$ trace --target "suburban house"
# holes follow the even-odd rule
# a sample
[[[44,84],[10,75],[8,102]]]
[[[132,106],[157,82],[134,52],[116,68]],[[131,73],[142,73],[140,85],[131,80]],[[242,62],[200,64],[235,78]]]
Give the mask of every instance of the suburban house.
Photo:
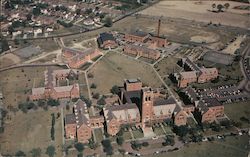
[[[154,90],[149,87],[142,87],[142,82],[138,79],[130,79],[124,81],[124,87],[121,87],[120,100],[115,103],[108,105],[103,108],[104,114],[105,119],[107,127],[107,132],[111,135],[116,135],[119,131],[123,125],[133,125],[139,127],[141,127],[144,131],[151,127],[154,123],[158,123],[167,120],[173,121],[177,125],[185,125],[187,120],[187,114],[177,103],[173,97],[166,98],[165,94],[161,94],[159,90]]]
[[[183,88],[188,86],[191,83],[197,82],[198,83],[203,83],[216,79],[218,76],[218,72],[217,68],[211,68],[199,67],[188,58],[184,58],[183,57],[182,62],[183,67],[185,67],[189,68],[190,71],[187,71],[176,73],[173,75],[175,76],[177,81],[178,81],[178,87],[179,87]]]
[[[103,116],[91,116],[89,115],[86,103],[84,102],[80,99],[78,99],[77,102],[74,103],[73,109],[73,113],[71,114],[67,114],[65,117],[65,128],[66,138],[69,139],[77,139],[77,141],[83,143],[87,143],[90,138],[91,140],[93,129],[98,128],[103,128],[104,119]]]
[[[60,80],[64,80],[68,82],[69,78],[73,78],[78,76],[78,75],[77,71],[69,69],[58,70],[54,70],[49,67],[44,73],[45,77],[45,83],[44,87],[32,88],[32,92],[30,96],[29,97],[30,100],[34,101],[44,99],[54,99],[69,98],[73,99],[74,98],[79,98],[80,96],[79,90],[79,86],[76,82],[72,85],[60,86],[59,82]]]
[[[117,47],[118,47],[118,45],[115,38],[114,38],[113,34],[104,32],[105,33],[101,33],[97,39],[97,42],[100,48],[103,49],[113,49]]]
[[[97,49],[91,48],[90,48],[86,50],[80,50],[69,48],[64,47],[62,50],[62,55],[65,63],[67,63],[70,68],[75,68],[75,69],[79,68],[88,62],[92,62],[92,59],[101,55],[102,55],[102,52]]]

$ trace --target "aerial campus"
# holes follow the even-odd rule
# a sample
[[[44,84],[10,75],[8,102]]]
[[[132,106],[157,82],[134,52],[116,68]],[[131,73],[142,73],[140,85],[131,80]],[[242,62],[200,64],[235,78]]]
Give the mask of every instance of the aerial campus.
[[[105,156],[120,157],[124,156],[189,157],[216,157],[220,156],[235,157],[246,157],[250,155],[250,4],[248,0],[233,0],[229,1],[217,0],[206,1],[200,0],[183,1],[159,0],[1,0],[0,33],[0,157],[62,157]]]

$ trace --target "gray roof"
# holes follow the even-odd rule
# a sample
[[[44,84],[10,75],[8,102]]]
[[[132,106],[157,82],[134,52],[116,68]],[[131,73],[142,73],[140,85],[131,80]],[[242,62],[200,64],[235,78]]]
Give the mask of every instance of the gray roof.
[[[154,102],[154,106],[167,105],[172,104],[176,104],[176,102],[174,98],[172,97],[167,98],[169,99],[159,98],[155,99]]]
[[[144,37],[148,35],[148,33],[138,30],[134,31],[131,31],[130,34],[133,35],[141,37]]]

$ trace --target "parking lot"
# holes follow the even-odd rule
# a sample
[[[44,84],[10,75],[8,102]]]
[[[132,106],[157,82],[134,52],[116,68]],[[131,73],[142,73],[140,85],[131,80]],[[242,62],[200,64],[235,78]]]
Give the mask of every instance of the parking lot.
[[[249,94],[244,92],[240,89],[234,84],[232,85],[228,85],[220,86],[216,88],[209,88],[201,89],[197,90],[198,93],[201,97],[206,98],[216,98],[220,101],[226,103],[230,103],[240,101],[245,101],[250,98]]]

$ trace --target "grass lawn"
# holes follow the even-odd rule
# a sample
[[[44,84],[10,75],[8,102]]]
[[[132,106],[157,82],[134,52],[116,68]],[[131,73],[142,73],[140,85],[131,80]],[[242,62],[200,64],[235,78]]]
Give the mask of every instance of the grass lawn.
[[[86,97],[84,98],[88,98],[88,90],[85,77],[84,74],[85,73],[80,73],[79,76],[79,80],[76,81],[79,83],[80,89],[80,95]]]
[[[221,157],[247,157],[247,156],[249,149],[248,142],[248,138],[245,134],[244,136],[232,137],[227,137],[225,141],[221,141],[207,142],[190,144],[186,146],[180,150],[175,152],[168,152],[167,154],[163,154],[153,155],[156,157],[166,157],[164,156],[171,157]]]
[[[96,84],[97,88],[95,89],[91,89],[94,93],[98,92],[101,94],[105,94],[109,93],[111,88],[115,85],[122,86],[123,84],[124,79],[135,78],[140,78],[143,83],[153,87],[159,87],[161,86],[161,82],[153,70],[150,66],[122,55],[114,52],[108,52],[103,58],[92,67],[89,72],[95,77],[88,80],[91,85],[92,83]]]
[[[165,134],[163,129],[161,128],[163,127],[154,127],[153,129],[155,134],[159,136]]]
[[[225,113],[230,119],[235,121],[236,122],[241,122],[242,124],[242,128],[249,127],[250,127],[250,124],[240,120],[241,117],[245,117],[249,119],[250,119],[250,101],[245,101],[247,102],[240,102],[228,104],[224,105],[225,111]]]
[[[46,67],[24,67],[22,68],[17,68],[1,72],[0,73],[0,86],[3,93],[4,98],[3,101],[6,106],[10,106],[15,107],[21,102],[25,102],[27,99],[29,94],[31,94],[31,89],[34,87],[40,87],[44,86],[44,72],[46,69]],[[54,66],[53,65],[53,69],[60,69],[60,67]]]
[[[164,128],[166,132],[166,134],[173,134],[172,129],[172,127],[166,125],[166,126],[163,125]]]
[[[54,125],[55,131],[55,141],[51,141],[51,132],[50,134],[51,126],[51,114],[54,113],[56,114],[58,112],[57,109],[50,109],[47,111],[40,109],[35,111],[30,111],[26,114],[21,112],[17,112],[16,115],[11,116],[11,120],[7,120],[5,126],[5,132],[0,135],[0,151],[2,155],[7,154],[13,154],[20,150],[24,151],[29,157],[28,152],[34,148],[41,148],[43,154],[46,152],[46,148],[50,145],[54,145],[56,149],[56,156],[62,156],[61,148],[62,144],[62,130],[61,117],[57,118]]]
[[[167,76],[172,73],[175,72],[179,72],[182,68],[177,65],[177,61],[180,59],[173,57],[166,57],[164,58],[154,66],[156,70],[161,75],[159,76],[165,77],[167,74]]]
[[[132,132],[134,136],[134,138],[138,139],[144,137],[144,134],[139,130],[134,130],[136,131],[132,131]]]
[[[96,137],[96,141],[99,145],[103,139],[103,133],[101,129],[95,129],[94,132]]]
[[[129,131],[125,131],[123,134],[124,141],[125,140],[127,140],[132,139],[131,135]]]

